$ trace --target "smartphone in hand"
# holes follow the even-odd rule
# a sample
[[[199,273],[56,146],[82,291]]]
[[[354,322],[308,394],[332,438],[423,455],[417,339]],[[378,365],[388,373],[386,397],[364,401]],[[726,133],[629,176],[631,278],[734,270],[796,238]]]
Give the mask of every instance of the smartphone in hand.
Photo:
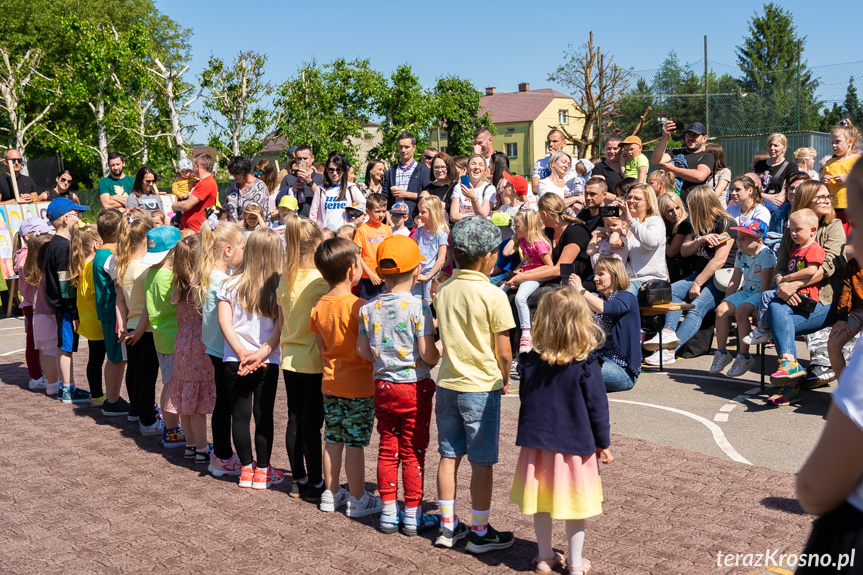
[[[464,175],[460,177],[461,184],[466,187],[468,188],[472,187],[470,185],[470,180],[468,175]]]

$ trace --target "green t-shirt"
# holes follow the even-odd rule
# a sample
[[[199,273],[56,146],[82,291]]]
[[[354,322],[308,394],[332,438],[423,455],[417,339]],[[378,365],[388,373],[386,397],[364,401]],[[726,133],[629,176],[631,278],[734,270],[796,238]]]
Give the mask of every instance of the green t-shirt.
[[[151,268],[147,273],[145,283],[146,305],[150,323],[152,328],[155,347],[157,352],[164,354],[173,354],[178,328],[175,305],[171,303],[173,292],[172,282],[173,276],[172,270]]]
[[[119,179],[115,179],[110,176],[104,178],[99,181],[99,194],[120,195],[130,195],[134,182],[134,178],[128,175],[126,175]]]
[[[624,177],[638,178],[639,174],[639,168],[644,167],[649,168],[649,161],[645,154],[640,154],[634,158],[626,161]]]

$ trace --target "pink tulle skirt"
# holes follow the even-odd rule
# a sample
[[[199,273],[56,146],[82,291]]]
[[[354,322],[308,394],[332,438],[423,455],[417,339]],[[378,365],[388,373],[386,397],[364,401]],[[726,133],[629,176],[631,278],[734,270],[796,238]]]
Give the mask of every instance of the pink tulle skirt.
[[[602,514],[603,496],[596,453],[590,456],[583,456],[559,453],[533,448],[521,447],[510,497],[521,509],[523,514],[530,515],[542,512],[549,513],[553,519],[584,519]]]

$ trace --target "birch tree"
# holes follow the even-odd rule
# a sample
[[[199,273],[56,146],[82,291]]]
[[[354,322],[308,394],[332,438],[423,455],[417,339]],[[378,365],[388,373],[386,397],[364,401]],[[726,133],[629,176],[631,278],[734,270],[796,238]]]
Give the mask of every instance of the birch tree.
[[[178,69],[169,62],[166,66],[159,57],[155,57],[152,65],[147,68],[165,102],[170,123],[170,136],[179,159],[187,158],[187,139],[189,132],[197,124],[188,124],[183,121],[185,117],[193,116],[191,106],[201,97],[204,87],[202,86],[196,92],[193,86],[183,81],[182,76],[190,69],[187,64]]]

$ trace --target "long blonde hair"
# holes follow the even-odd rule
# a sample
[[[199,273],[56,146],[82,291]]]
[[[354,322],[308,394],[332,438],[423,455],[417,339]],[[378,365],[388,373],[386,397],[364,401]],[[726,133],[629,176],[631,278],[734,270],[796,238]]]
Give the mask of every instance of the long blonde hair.
[[[724,210],[714,190],[709,186],[702,185],[690,188],[686,201],[694,236],[701,236],[711,233],[718,221],[725,220],[729,227],[736,225],[736,221]]]
[[[688,213],[683,201],[678,194],[672,191],[662,193],[658,199],[658,203],[660,214],[664,221],[666,221],[664,212],[666,207],[669,203],[673,203],[682,209],[682,217],[674,226],[672,233],[676,234],[679,227],[684,221],[688,219]]]
[[[45,261],[45,253],[47,249],[47,244],[51,241],[52,235],[41,233],[43,234],[31,234],[28,244],[28,250],[23,269],[23,276],[26,282],[34,287],[38,287],[41,283]]]
[[[595,314],[591,311],[583,297],[572,288],[564,287],[549,292],[541,297],[534,317],[533,334],[533,346],[545,362],[554,365],[564,365],[574,361],[584,361],[590,353],[603,345],[605,338],[604,333],[595,320]]]
[[[76,242],[70,242],[69,268],[68,273],[71,284],[77,287],[80,278],[83,274],[85,262],[90,255],[95,253],[96,245],[102,242],[95,224],[86,224],[82,226],[75,226],[78,238]]]
[[[283,278],[289,300],[293,298],[293,289],[298,271],[303,262],[309,262],[309,256],[313,256],[317,248],[324,240],[321,228],[312,220],[289,217],[285,223],[285,244],[284,273]],[[314,268],[313,259],[311,262]]]
[[[118,232],[117,247],[115,258],[115,265],[117,273],[117,282],[121,282],[131,261],[133,253],[141,244],[146,242],[148,232],[154,227],[151,219],[145,210],[133,210],[130,215],[126,216],[121,220]]]
[[[544,212],[549,216],[560,219],[568,223],[584,223],[576,217],[567,213],[565,203],[563,198],[553,193],[546,193],[539,197],[538,204],[538,210]]]
[[[426,228],[430,233],[435,235],[441,232],[449,234],[449,227],[446,221],[444,206],[442,201],[436,196],[430,195],[423,198],[418,202],[418,206],[425,206],[429,212],[429,218],[425,225]]]
[[[211,231],[209,224],[205,222],[201,227],[199,234],[199,242],[194,265],[194,276],[195,280],[194,291],[196,306],[202,308],[207,298],[211,276],[217,261],[221,256],[225,247],[229,245],[238,246],[242,243],[244,236],[243,229],[235,222],[221,222]]]
[[[277,232],[266,227],[254,231],[248,238],[242,263],[235,275],[236,281],[232,283],[230,291],[236,295],[237,303],[249,313],[273,319],[277,319],[279,312],[279,304],[277,294],[283,263],[283,250],[284,242]]]
[[[524,239],[528,245],[532,245],[538,241],[543,242],[550,245],[543,232],[543,228],[538,213],[531,209],[520,209],[516,214],[514,219],[522,221],[525,228],[525,234]]]
[[[172,283],[173,293],[172,300],[175,304],[186,300],[193,291],[193,283],[195,262],[199,239],[197,235],[192,234],[184,238],[176,244],[172,250]],[[204,223],[204,227],[208,227],[208,223]]]

